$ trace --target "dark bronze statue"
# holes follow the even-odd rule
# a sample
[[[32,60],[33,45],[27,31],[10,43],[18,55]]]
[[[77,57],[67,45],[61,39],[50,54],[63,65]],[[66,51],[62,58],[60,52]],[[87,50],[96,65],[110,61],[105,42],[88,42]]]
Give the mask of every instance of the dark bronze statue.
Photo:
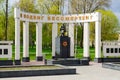
[[[65,36],[66,30],[65,24],[63,24],[60,29],[61,35],[61,36]]]

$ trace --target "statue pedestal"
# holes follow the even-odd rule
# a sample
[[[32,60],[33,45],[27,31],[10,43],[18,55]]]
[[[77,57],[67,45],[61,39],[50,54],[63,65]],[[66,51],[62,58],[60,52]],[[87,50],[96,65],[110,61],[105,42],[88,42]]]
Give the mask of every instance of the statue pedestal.
[[[52,59],[54,60],[47,60],[46,63],[48,65],[58,64],[68,66],[80,66],[89,65],[89,60],[83,59],[69,58],[60,58],[56,60]]]
[[[70,38],[67,36],[61,36],[56,38],[56,42],[55,55],[56,58],[70,58]]]

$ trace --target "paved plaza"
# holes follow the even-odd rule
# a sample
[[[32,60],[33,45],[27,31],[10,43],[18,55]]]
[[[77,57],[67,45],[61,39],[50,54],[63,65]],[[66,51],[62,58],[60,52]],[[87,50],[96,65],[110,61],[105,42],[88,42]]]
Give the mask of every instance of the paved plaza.
[[[77,74],[73,75],[57,75],[53,76],[55,75],[51,76],[35,76],[31,77],[33,76],[29,77],[24,77],[10,78],[1,78],[0,80],[120,80],[120,71],[114,70],[103,68],[102,69],[102,64],[95,63],[91,62],[90,65],[91,66],[72,66],[77,69]],[[69,67],[71,67],[70,65]]]

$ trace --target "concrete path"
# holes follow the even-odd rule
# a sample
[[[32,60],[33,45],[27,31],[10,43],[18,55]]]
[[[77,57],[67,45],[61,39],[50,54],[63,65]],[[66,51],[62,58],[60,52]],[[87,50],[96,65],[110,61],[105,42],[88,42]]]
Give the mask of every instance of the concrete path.
[[[48,76],[38,76],[28,77],[24,77],[10,78],[0,78],[0,80],[120,80],[120,71],[114,70],[103,68],[102,67],[100,63],[98,64],[99,63],[95,63],[91,62],[90,65],[91,66],[74,66],[72,67],[77,68],[77,74],[75,75],[62,75]],[[71,67],[70,65],[69,67]]]

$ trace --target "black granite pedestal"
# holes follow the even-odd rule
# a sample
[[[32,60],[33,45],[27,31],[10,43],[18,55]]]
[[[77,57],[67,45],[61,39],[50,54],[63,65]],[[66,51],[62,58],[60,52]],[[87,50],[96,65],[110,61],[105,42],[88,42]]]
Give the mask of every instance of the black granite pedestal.
[[[28,57],[23,57],[22,60],[24,62],[29,62],[30,60],[30,58]]]
[[[68,66],[78,66],[89,65],[89,60],[85,59],[81,59],[71,58],[58,58],[60,59],[55,60],[57,59],[49,60],[47,60],[47,64],[58,64]]]
[[[94,61],[99,63],[108,62],[120,62],[120,58],[95,58]]]
[[[43,61],[43,57],[41,56],[37,56],[36,59],[36,61]]]
[[[14,65],[21,65],[21,60],[15,60],[14,63]]]
[[[2,66],[13,65],[13,60],[0,60],[0,66]]]

